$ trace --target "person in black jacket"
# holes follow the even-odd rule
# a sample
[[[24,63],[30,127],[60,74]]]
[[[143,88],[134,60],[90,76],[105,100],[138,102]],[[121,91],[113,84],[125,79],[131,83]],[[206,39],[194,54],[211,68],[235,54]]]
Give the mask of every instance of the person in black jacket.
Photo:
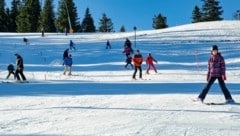
[[[23,81],[26,81],[26,78],[24,74],[23,75],[24,66],[22,57],[18,54],[15,54],[16,58],[16,68],[15,75],[18,81],[20,81],[19,73]]]
[[[8,74],[6,78],[6,79],[10,79],[9,78],[12,73],[14,76],[14,80],[15,78],[15,76],[14,69],[15,71],[14,66],[13,64],[9,64],[7,68],[8,72]]]

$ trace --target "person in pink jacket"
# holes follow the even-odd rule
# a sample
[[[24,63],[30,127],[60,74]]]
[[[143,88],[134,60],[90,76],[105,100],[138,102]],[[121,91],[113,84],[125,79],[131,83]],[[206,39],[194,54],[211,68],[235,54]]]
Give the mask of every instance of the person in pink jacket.
[[[154,70],[156,74],[157,72],[157,70],[153,62],[157,63],[157,59],[156,61],[152,56],[151,53],[149,53],[146,59],[146,63],[148,66],[147,67],[146,74],[149,74],[149,71],[152,67]]]
[[[215,80],[218,80],[218,82],[223,93],[225,97],[226,101],[225,103],[234,103],[234,100],[233,100],[231,95],[225,84],[224,80],[226,80],[226,74],[225,76],[226,71],[224,58],[218,50],[218,46],[217,45],[213,45],[212,47],[211,54],[208,61],[208,69],[207,76],[206,81],[207,79],[207,83],[206,85],[202,91],[199,95],[197,100],[203,102],[209,90],[213,84]]]

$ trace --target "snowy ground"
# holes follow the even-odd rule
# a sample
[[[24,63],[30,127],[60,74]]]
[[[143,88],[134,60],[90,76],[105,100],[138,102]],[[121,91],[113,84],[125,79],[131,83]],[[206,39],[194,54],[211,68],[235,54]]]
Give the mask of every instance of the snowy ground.
[[[227,67],[227,86],[236,102],[240,102],[239,78],[240,60],[239,52],[240,48],[240,21],[223,21],[216,22],[193,24],[154,31],[145,31],[137,32],[136,48],[134,42],[134,33],[92,34],[76,34],[65,36],[61,34],[48,34],[42,38],[40,33],[30,34],[0,33],[1,46],[0,51],[0,80],[4,81],[7,74],[6,67],[9,63],[15,64],[15,53],[21,54],[25,63],[25,74],[30,83],[0,83],[0,135],[121,135],[192,136],[240,136],[240,104],[230,105],[214,105],[210,106],[192,102],[192,99],[196,98],[206,82],[206,63],[210,53],[211,44],[217,44],[225,60]],[[131,80],[133,70],[124,68],[125,55],[122,54],[124,41],[127,36],[132,41],[134,49],[139,49],[145,58],[150,51],[158,61],[156,65],[159,73],[155,74],[152,70],[150,75],[143,74],[144,80]],[[72,76],[63,76],[62,55],[63,51],[67,48],[70,38],[76,43],[77,51],[71,51],[74,63]],[[224,98],[217,84],[213,85],[205,101],[220,103],[224,102]],[[105,43],[108,38],[113,46],[111,50],[105,50]],[[30,45],[24,45],[22,41],[23,36],[30,39]],[[145,74],[146,63],[143,67]]]

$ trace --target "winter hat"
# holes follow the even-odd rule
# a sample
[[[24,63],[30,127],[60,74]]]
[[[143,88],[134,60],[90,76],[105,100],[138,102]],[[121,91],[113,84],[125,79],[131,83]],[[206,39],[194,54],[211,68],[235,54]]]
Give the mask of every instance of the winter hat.
[[[212,48],[212,52],[214,50],[218,50],[218,46],[217,45],[213,45]]]

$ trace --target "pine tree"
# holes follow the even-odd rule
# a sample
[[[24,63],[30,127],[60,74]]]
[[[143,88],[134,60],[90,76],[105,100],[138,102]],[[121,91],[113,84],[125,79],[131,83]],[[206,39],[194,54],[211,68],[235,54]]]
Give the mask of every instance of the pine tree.
[[[66,29],[73,32],[73,31],[77,32],[81,31],[81,27],[79,21],[77,13],[77,9],[73,0],[60,0],[59,3],[58,13],[57,24],[59,30],[63,32],[64,32],[65,28]]]
[[[192,23],[195,23],[203,21],[202,20],[202,14],[199,7],[197,6],[195,6],[192,14],[192,19],[193,19]]]
[[[56,32],[55,21],[54,23],[55,19],[55,18],[53,10],[53,0],[45,0],[45,3],[42,11],[40,17],[38,31],[52,32]]]
[[[37,31],[39,24],[38,25],[41,9],[40,5],[39,0],[25,0],[23,7],[21,9],[20,13],[17,17],[17,32],[37,32]]]
[[[220,2],[217,0],[202,0],[204,4],[203,3],[202,12],[203,13],[202,16],[203,14],[202,19],[204,21],[213,21],[222,20],[222,18],[220,16],[222,15],[223,11],[221,6],[219,6]]]
[[[100,19],[99,25],[100,23],[99,32],[113,32],[114,31],[113,28],[113,24],[110,18],[109,19],[105,13],[103,13],[102,18],[103,19]]]
[[[88,9],[87,7],[85,14],[85,16],[82,22],[82,26],[81,24],[82,28],[82,31],[85,32],[96,32],[96,28],[94,24],[94,21],[90,13],[89,7]]]
[[[166,22],[167,22],[167,18],[163,16],[160,14],[156,15],[155,15],[153,19],[153,23],[152,26],[154,29],[158,29],[167,28],[168,26]]]
[[[122,32],[126,32],[124,25],[122,25],[119,31]]]
[[[7,24],[6,19],[7,21],[7,15],[5,9],[5,0],[0,0],[0,32],[7,32],[8,30]]]
[[[17,31],[17,27],[16,20],[18,15],[19,15],[21,7],[21,1],[19,0],[14,0],[11,2],[11,6],[10,15],[9,14],[10,18],[9,31],[11,32],[15,32]]]

